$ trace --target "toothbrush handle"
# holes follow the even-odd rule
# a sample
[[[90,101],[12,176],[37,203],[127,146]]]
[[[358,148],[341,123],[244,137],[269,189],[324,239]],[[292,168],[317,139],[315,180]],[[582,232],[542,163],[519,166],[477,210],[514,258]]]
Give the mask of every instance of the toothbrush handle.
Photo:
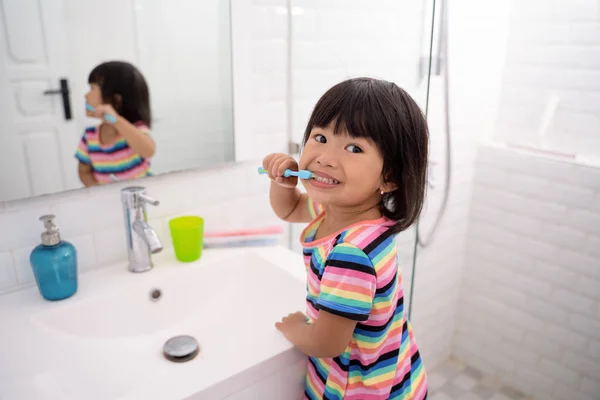
[[[115,124],[116,122],[116,117],[115,117],[111,115],[105,114],[103,117],[105,120],[111,123]],[[87,102],[85,106],[88,111],[93,112],[95,111],[95,108],[88,103]]]
[[[289,169],[286,169],[283,175],[284,177],[297,176],[299,172],[293,171]],[[267,174],[268,174],[268,171],[265,169],[261,167],[258,168],[258,173],[262,175]]]

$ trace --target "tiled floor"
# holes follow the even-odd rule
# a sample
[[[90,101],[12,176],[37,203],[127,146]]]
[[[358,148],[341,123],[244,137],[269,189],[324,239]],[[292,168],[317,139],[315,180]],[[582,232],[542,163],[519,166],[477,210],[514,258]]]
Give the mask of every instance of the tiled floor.
[[[457,361],[449,359],[428,372],[429,393],[428,400],[529,400],[529,398],[514,389],[499,384],[496,380],[486,377],[480,372]]]

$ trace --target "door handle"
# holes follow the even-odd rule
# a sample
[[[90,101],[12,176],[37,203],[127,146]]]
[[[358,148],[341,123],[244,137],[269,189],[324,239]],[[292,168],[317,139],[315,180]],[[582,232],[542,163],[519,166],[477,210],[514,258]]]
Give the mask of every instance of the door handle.
[[[61,95],[63,104],[64,117],[67,121],[72,119],[71,107],[70,102],[70,92],[68,84],[68,80],[63,77],[60,81],[60,89],[55,89],[47,90],[42,93],[45,95]]]

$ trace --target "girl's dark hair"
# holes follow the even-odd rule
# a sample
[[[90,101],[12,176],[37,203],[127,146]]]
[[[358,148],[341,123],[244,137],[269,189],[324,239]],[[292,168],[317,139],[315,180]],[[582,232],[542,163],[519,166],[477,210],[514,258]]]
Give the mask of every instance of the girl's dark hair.
[[[396,185],[397,189],[384,195],[380,207],[383,215],[397,222],[391,229],[395,232],[403,231],[412,225],[419,217],[425,197],[428,153],[428,126],[422,111],[409,94],[394,83],[370,78],[357,78],[344,81],[332,87],[317,102],[304,133],[303,143],[305,145],[314,127],[324,128],[335,120],[334,134],[346,133],[353,137],[361,137],[373,140],[383,159],[383,181]]]
[[[95,84],[100,85],[103,101],[112,105],[118,113],[133,124],[142,121],[149,127],[151,126],[151,116],[149,90],[145,79],[139,70],[130,63],[118,61],[109,61],[101,64],[95,67],[88,76],[88,84]],[[117,95],[121,99],[119,102]]]

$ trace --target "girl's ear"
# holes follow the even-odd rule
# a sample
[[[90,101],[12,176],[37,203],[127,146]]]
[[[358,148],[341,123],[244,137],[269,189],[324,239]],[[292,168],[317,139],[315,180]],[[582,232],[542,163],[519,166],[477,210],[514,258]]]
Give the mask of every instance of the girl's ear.
[[[381,185],[379,189],[382,193],[382,194],[387,193],[394,191],[398,189],[398,185],[392,182],[388,181],[385,180],[387,179],[382,179],[382,181]],[[389,178],[389,176],[391,174],[387,174]]]
[[[114,95],[113,96],[113,106],[117,112],[119,112],[121,108],[122,102],[122,97],[120,94],[116,94]]]
[[[398,187],[396,184],[392,183],[383,183],[380,188],[380,191],[383,193],[381,194],[392,192],[399,188]]]

